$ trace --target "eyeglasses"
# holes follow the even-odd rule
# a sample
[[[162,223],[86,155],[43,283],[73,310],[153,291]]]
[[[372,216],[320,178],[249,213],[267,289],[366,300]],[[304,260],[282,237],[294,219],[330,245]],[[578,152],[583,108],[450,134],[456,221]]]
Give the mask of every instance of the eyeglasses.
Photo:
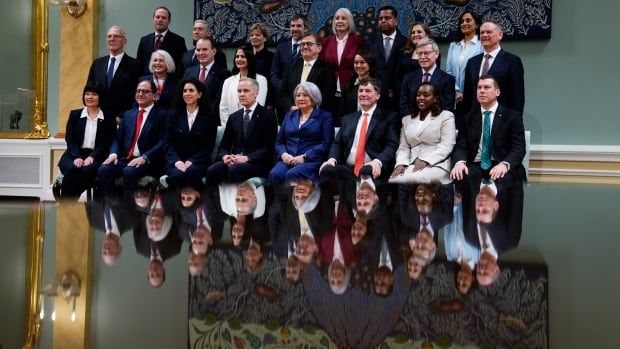
[[[136,89],[136,94],[142,94],[147,95],[145,94],[153,93],[153,91],[146,89]]]
[[[105,37],[107,37],[107,39],[115,40],[124,38],[124,36],[120,35],[113,34],[109,34]]]
[[[429,56],[437,51],[417,51],[417,55],[420,56]]]
[[[318,43],[314,42],[301,42],[299,43],[300,47],[304,47],[308,46],[309,47],[315,45],[319,45]]]

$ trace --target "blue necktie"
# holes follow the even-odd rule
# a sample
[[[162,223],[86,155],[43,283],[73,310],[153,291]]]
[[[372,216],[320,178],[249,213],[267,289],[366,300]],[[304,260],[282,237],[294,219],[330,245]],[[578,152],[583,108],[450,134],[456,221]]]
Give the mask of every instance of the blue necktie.
[[[491,111],[484,111],[482,140],[481,151],[481,167],[483,170],[487,170],[491,168],[490,139],[491,141],[491,124],[490,117]]]
[[[298,43],[294,43],[292,47],[291,62],[294,62],[297,58],[299,56],[298,51],[299,45]]]
[[[111,57],[108,69],[106,76],[107,87],[109,88],[111,84],[114,74],[114,70],[116,58],[115,57]]]

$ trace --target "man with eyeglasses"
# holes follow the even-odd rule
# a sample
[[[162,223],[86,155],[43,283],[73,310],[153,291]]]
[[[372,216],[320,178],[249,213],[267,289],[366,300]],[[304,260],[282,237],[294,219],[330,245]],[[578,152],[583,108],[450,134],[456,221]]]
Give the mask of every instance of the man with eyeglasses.
[[[294,109],[294,90],[300,82],[312,82],[318,86],[322,95],[321,109],[331,112],[332,100],[336,90],[336,77],[331,66],[318,58],[321,51],[321,41],[317,34],[309,33],[304,36],[300,43],[301,57],[303,58],[294,62],[285,72],[282,81],[282,86],[279,97],[279,106],[281,111],[287,112]],[[283,121],[280,118],[279,122]]]
[[[125,31],[120,26],[111,26],[106,35],[106,42],[109,55],[103,56],[95,59],[91,65],[87,81],[94,81],[105,87],[105,97],[101,102],[101,109],[103,110],[105,118],[116,118],[117,123],[120,123],[120,118],[123,112],[131,108],[134,102],[133,96],[135,86],[141,73],[141,67],[137,60],[131,57],[124,52],[124,47],[127,42]]]
[[[177,71],[183,73],[186,69],[199,64],[198,58],[196,52],[196,44],[198,40],[206,37],[213,38],[213,31],[207,21],[199,19],[194,22],[192,29],[192,38],[194,47],[193,47],[184,53],[182,59],[181,68],[177,67]],[[221,50],[216,50],[214,59],[216,64],[226,69],[227,69],[227,61],[225,53]]]
[[[405,75],[402,84],[400,98],[400,110],[401,116],[410,115],[412,102],[415,101],[416,96],[414,95],[418,87],[423,83],[429,83],[433,85],[441,97],[443,110],[454,111],[455,78],[441,69],[436,63],[439,56],[439,49],[437,43],[431,39],[422,39],[416,46],[416,51],[419,58],[420,69],[418,69]]]
[[[125,112],[121,123],[113,140],[108,158],[104,161],[98,172],[98,178],[105,195],[115,196],[115,179],[122,176],[124,192],[129,198],[137,188],[139,179],[147,175],[159,177],[163,170],[163,154],[162,150],[167,112],[154,104],[156,98],[157,88],[154,82],[149,80],[139,82],[134,94],[137,107]]]

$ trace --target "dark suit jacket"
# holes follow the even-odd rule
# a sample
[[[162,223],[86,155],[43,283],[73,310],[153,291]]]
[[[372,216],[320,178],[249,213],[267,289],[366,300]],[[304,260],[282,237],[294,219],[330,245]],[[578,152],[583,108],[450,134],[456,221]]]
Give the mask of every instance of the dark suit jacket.
[[[399,120],[396,116],[396,113],[376,108],[368,126],[365,150],[371,159],[379,159],[382,163],[383,173],[389,173],[394,165],[396,150],[399,144]],[[334,158],[339,163],[344,163],[349,155],[354,139],[358,121],[363,113],[359,111],[344,116],[342,120],[342,125],[339,130],[330,149],[329,158]]]
[[[174,218],[171,229],[166,237],[160,241],[156,242],[159,253],[163,261],[164,261],[179,254],[182,245],[182,241],[177,230],[179,224],[176,218]],[[139,222],[133,231],[134,243],[137,252],[141,255],[147,258],[151,257],[150,239],[146,227],[146,214],[139,214]]]
[[[525,98],[524,85],[524,69],[521,59],[517,56],[501,49],[499,52],[487,74],[494,76],[500,87],[501,93],[498,99],[499,103],[505,107],[522,113],[524,109]],[[470,58],[466,65],[465,72],[463,106],[463,112],[469,112],[478,106],[476,95],[478,81],[484,53]]]
[[[285,72],[292,64],[292,43],[290,37],[280,42],[276,48],[273,59],[272,63],[271,72],[271,83],[273,84],[275,91],[281,91],[284,84],[283,78]]]
[[[373,53],[375,60],[375,70],[377,75],[381,80],[382,84],[389,90],[396,91],[398,87],[394,78],[397,74],[398,63],[400,59],[401,51],[405,44],[406,44],[407,38],[397,30],[396,36],[394,41],[392,44],[391,52],[387,60],[385,59],[382,33],[375,34],[366,44],[366,49]],[[398,102],[399,95],[394,95],[394,99],[390,101],[387,95],[383,97],[388,106],[392,106],[393,110],[397,109],[394,103]]]
[[[398,185],[398,211],[399,216],[398,239],[401,244],[408,246],[408,241],[416,236],[419,231],[420,225],[420,213],[417,208],[413,194],[410,190],[415,190],[416,186]],[[451,184],[447,185],[443,185],[440,193],[433,203],[432,210],[428,215],[428,221],[434,233],[434,240],[438,242],[439,230],[452,221],[453,217],[454,192]]]
[[[190,49],[183,54],[182,59],[181,66],[176,68],[180,75],[183,75],[186,70],[191,67],[199,64],[199,62],[195,56],[195,47]],[[217,65],[227,70],[227,61],[225,53],[221,50],[217,50],[215,54],[214,60]]]
[[[182,72],[177,69],[181,67],[181,62],[183,54],[187,51],[184,38],[169,30],[164,37],[161,45],[161,49],[169,53],[173,59],[178,72],[177,75],[181,76]],[[142,71],[143,74],[148,74],[149,72],[148,66],[151,58],[151,54],[155,51],[154,45],[156,37],[154,32],[142,37],[138,46],[137,53],[137,59],[143,68]]]
[[[109,87],[107,87],[107,74],[108,64],[110,57],[109,55],[97,58],[93,62],[89,70],[88,81],[93,81],[98,83],[105,87],[106,94],[104,99],[100,106],[106,116],[110,116],[114,118],[122,116],[123,112],[131,109],[134,103],[134,97],[138,79],[142,73],[142,69],[137,60],[129,56],[125,53],[119,64]]]
[[[146,156],[151,163],[156,164],[160,164],[163,158],[162,153],[165,130],[165,125],[168,114],[166,111],[156,106],[153,106],[143,126],[137,141],[141,154]],[[119,160],[125,158],[131,146],[133,140],[138,112],[139,108],[134,108],[124,113],[123,118],[116,135],[111,144],[110,153],[116,153]]]
[[[219,114],[219,107],[221,96],[223,83],[231,74],[224,68],[215,63],[211,67],[204,82],[206,90],[207,98],[209,105],[210,114],[217,116],[218,124],[220,119]],[[199,79],[201,65],[195,65],[186,70],[184,77],[194,77]]]
[[[170,168],[174,167],[175,162],[188,160],[197,165],[202,165],[207,166],[211,164],[211,156],[214,147],[217,131],[218,121],[213,114],[209,113],[205,108],[200,108],[190,131],[188,126],[187,114],[186,110],[173,112],[167,119],[164,143],[164,149],[166,160],[166,167]]]
[[[72,160],[82,157],[81,147],[84,140],[85,130],[87,119],[80,117],[83,109],[77,109],[71,111],[67,122],[65,134],[65,140],[67,144],[67,149],[62,157],[68,157]],[[97,121],[97,130],[95,142],[95,147],[89,155],[96,161],[100,162],[104,161],[108,154],[112,140],[116,131],[116,122],[111,116]]]
[[[354,248],[351,237],[351,228],[354,220],[350,206],[349,207],[340,200],[337,211],[336,217],[332,220],[333,224],[329,232],[320,236],[319,237],[317,242],[321,258],[325,263],[329,264],[332,262],[334,255],[334,246],[336,237],[336,233],[338,233],[338,239],[345,264],[348,265],[358,259],[357,252]]]
[[[121,235],[133,227],[134,227],[136,218],[138,214],[128,200],[119,200],[117,203],[107,202],[107,204],[118,227]],[[91,227],[105,233],[106,231],[104,211],[106,202],[104,198],[100,197],[85,203],[85,209],[88,221]]]
[[[430,82],[437,89],[441,96],[443,103],[442,105],[444,110],[454,110],[455,82],[455,78],[442,70],[437,66],[430,78]],[[405,75],[400,91],[400,110],[401,116],[411,115],[411,107],[412,101],[411,96],[422,83],[423,69],[418,69]]]
[[[497,109],[492,126],[491,133],[491,156],[494,163],[505,161],[510,164],[510,173],[513,173],[517,179],[524,180],[526,179],[525,171],[522,165],[522,161],[525,154],[525,144],[523,120],[520,113],[504,107],[500,104]],[[474,111],[466,115],[464,128],[458,132],[457,141],[454,148],[452,160],[454,164],[460,161],[465,161],[469,167],[472,164],[478,151],[482,130],[482,117],[480,108],[476,108]]]
[[[334,71],[329,64],[317,59],[313,65],[309,73],[306,81],[311,82],[317,85],[321,92],[322,98],[321,109],[334,113],[331,107],[334,99],[336,88],[336,79]],[[285,72],[283,77],[282,88],[280,91],[278,108],[287,113],[294,104],[294,90],[300,82],[304,62],[301,58],[299,61],[293,63]]]
[[[220,240],[222,236],[225,216],[219,207],[219,200],[217,205],[215,205],[211,197],[205,194],[201,207],[211,229],[211,233],[214,243]],[[198,225],[197,210],[193,210],[181,209],[181,223],[179,227],[179,235],[182,240],[192,243],[191,242],[190,234],[192,234]]]
[[[275,141],[277,133],[277,120],[274,113],[261,105],[257,104],[249,124],[248,137],[244,140],[243,123],[243,109],[231,114],[227,122],[226,127],[219,146],[216,160],[220,160],[224,155],[233,154],[243,154],[249,157],[249,163],[257,167],[265,177],[273,166],[275,146]]]
[[[163,89],[160,93],[159,98],[155,104],[166,110],[170,110],[174,102],[176,95],[179,80],[176,76],[172,75],[168,75],[164,83]],[[155,81],[152,73],[139,77],[139,81]]]
[[[356,54],[364,45],[362,37],[354,33],[350,33],[344,48],[340,62],[338,64],[337,45],[336,35],[329,36],[323,39],[322,44],[322,49],[319,58],[325,62],[330,64],[340,82],[341,90],[345,87],[350,78],[353,73],[353,62]]]

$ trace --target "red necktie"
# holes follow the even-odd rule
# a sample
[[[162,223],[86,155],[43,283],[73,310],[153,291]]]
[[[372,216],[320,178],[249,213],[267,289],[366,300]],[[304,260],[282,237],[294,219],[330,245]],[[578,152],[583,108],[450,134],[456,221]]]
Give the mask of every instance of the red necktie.
[[[154,45],[155,50],[159,50],[161,48],[162,42],[162,36],[164,35],[159,34],[157,36],[156,34],[156,39]]]
[[[151,238],[150,242],[151,252],[151,257],[158,257],[159,253],[158,252],[157,243],[153,240]]]
[[[202,207],[200,207],[197,209],[198,219],[198,226],[202,225],[203,212]]]
[[[199,81],[204,83],[204,82],[206,78],[206,67],[202,66],[201,65],[201,69],[199,77]]]
[[[356,151],[356,154],[354,166],[354,174],[359,177],[359,172],[364,163],[365,157],[365,147],[366,139],[368,124],[368,113],[362,113],[363,120],[362,118],[362,124],[360,130],[360,134],[358,143]]]
[[[132,143],[126,156],[126,159],[130,159],[133,155],[134,151],[143,121],[144,114],[145,110],[144,109],[140,109],[136,121],[134,133]]]

